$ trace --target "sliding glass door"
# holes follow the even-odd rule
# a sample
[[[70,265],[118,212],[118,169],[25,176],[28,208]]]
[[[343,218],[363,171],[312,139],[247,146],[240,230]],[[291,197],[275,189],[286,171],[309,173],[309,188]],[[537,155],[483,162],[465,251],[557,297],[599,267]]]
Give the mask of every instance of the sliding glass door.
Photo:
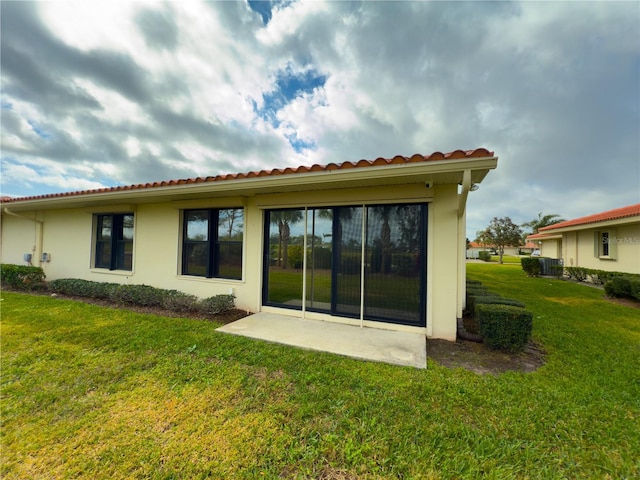
[[[265,212],[265,269],[263,298],[265,304],[290,308],[317,311],[343,316],[420,326],[425,326],[426,233],[427,204],[385,205],[276,210]]]

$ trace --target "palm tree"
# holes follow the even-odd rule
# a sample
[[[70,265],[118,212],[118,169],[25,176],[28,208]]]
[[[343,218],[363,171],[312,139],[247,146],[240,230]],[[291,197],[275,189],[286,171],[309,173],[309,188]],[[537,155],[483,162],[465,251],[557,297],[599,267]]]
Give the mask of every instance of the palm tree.
[[[526,227],[531,229],[531,234],[537,234],[540,228],[566,221],[557,214],[550,214],[544,215],[539,211],[538,218],[528,222],[522,224],[522,227]]]
[[[300,222],[303,218],[303,213],[299,210],[281,210],[277,211],[271,211],[270,218],[271,223],[277,225],[279,230],[279,240],[277,265],[283,267],[281,268],[286,269],[288,264],[288,245],[290,238],[290,223],[294,224]]]

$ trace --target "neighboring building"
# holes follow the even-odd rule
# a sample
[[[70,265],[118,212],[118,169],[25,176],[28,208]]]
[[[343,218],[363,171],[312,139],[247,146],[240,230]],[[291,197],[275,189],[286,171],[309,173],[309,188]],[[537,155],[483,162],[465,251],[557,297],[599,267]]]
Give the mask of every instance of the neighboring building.
[[[1,198],[2,263],[24,264],[25,253],[30,255],[31,264],[43,267],[48,279],[79,278],[96,281],[141,284],[191,293],[200,297],[234,293],[238,307],[255,313],[261,311],[382,328],[416,331],[435,338],[456,339],[456,318],[461,317],[465,294],[465,210],[468,191],[497,166],[497,157],[485,149],[372,160],[152,183],[13,199]]]
[[[469,247],[467,250],[466,259],[475,259],[479,258],[479,251],[497,252],[497,247],[493,245],[483,245],[474,241],[469,243]],[[510,246],[504,247],[504,255],[510,255],[514,256],[530,254],[533,250],[537,248],[536,244],[528,241],[525,245],[517,247]]]
[[[617,209],[562,222],[540,229],[538,234],[528,236],[526,240],[541,244],[541,256],[553,258],[562,258],[565,266],[577,266],[602,270],[635,273],[640,273],[640,203]]]

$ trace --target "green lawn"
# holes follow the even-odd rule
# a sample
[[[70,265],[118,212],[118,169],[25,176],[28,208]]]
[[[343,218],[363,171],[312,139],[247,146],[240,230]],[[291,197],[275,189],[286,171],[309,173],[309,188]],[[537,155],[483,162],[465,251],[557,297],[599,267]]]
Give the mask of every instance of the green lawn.
[[[638,478],[640,471],[640,310],[605,302],[600,290],[562,281],[526,277],[516,265],[468,264],[469,277],[481,280],[492,290],[523,301],[534,314],[534,338],[547,352],[547,364],[534,373],[482,376],[460,369],[446,369],[429,360],[427,371],[366,362],[260,342],[215,332],[216,323],[131,313],[64,300],[2,292],[1,359],[1,478],[366,478],[514,478]]]

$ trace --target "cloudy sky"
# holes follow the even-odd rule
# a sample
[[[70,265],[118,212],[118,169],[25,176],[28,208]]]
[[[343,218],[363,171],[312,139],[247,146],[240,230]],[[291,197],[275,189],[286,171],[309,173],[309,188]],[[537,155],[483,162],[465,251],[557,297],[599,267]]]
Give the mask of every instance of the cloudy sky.
[[[541,211],[571,218],[640,202],[640,4],[636,2],[472,2],[315,2],[285,0],[273,2],[7,2],[1,2],[1,195],[24,196],[117,185],[283,167],[486,147],[500,156],[499,166],[468,199],[468,236],[485,227],[493,216],[510,216],[517,224],[533,219]]]

